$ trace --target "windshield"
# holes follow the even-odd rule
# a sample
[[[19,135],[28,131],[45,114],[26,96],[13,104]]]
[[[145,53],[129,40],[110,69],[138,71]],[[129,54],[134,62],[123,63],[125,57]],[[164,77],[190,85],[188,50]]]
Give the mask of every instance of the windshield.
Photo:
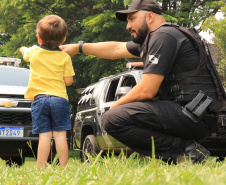
[[[29,78],[30,70],[24,68],[8,67],[0,67],[0,85],[13,86],[28,86],[28,82]]]

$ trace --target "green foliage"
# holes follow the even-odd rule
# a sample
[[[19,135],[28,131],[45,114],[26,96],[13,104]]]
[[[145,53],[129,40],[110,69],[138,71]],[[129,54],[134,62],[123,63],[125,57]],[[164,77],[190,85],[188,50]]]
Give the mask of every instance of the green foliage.
[[[108,154],[105,158],[99,156],[92,158],[91,163],[81,163],[76,154],[69,159],[68,165],[64,170],[60,166],[52,165],[48,165],[46,169],[42,170],[37,169],[36,161],[31,158],[25,160],[25,165],[19,168],[15,167],[16,166],[10,167],[6,166],[4,161],[0,159],[0,172],[1,176],[0,180],[0,184],[6,184],[10,185],[21,184],[37,184],[35,185],[48,184],[55,185],[68,184],[85,185],[87,184],[98,185],[102,184],[107,185],[128,185],[137,184],[148,185],[152,184],[156,185],[160,184],[169,185],[186,185],[184,184],[193,185],[200,185],[225,184],[226,178],[226,171],[225,173],[226,162],[216,162],[216,158],[209,158],[205,164],[199,164],[193,165],[188,162],[177,165],[172,165],[164,163],[162,161],[151,158],[140,158],[138,154],[133,154],[128,158],[123,154],[117,157],[112,154]]]
[[[163,14],[164,18],[165,18],[166,22],[178,23],[178,19],[176,19],[176,18],[166,14]]]
[[[213,39],[214,42],[217,46],[219,50],[218,53],[218,70],[221,75],[224,85],[226,85],[226,19],[224,18],[220,20],[218,20],[214,17],[216,16],[212,16],[205,20],[205,21],[202,26],[203,30],[208,30],[214,33],[214,34],[216,38]],[[226,12],[226,6],[224,3],[223,6],[222,5],[221,10],[225,18]]]
[[[204,20],[212,15],[215,15],[216,13],[224,3],[224,0],[215,0],[217,1],[207,0],[203,1],[197,0],[187,1],[189,0],[183,0],[179,1],[173,0],[159,0],[160,3],[162,3],[162,8],[164,13],[173,17],[177,19],[178,20],[174,22],[176,22],[180,25],[191,27],[192,26],[196,26],[203,22]]]

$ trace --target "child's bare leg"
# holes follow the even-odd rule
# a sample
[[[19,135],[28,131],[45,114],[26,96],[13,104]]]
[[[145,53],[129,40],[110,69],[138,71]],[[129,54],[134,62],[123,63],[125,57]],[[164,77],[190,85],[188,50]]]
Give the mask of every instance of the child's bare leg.
[[[43,133],[39,134],[39,143],[38,147],[37,162],[38,167],[42,168],[46,166],[48,158],[50,152],[50,148],[52,136],[52,132],[46,132],[48,133]]]
[[[59,154],[59,161],[62,167],[65,168],[68,162],[68,145],[66,137],[66,131],[55,131],[54,130],[53,135],[55,141],[56,147],[56,151],[59,152],[60,156]]]

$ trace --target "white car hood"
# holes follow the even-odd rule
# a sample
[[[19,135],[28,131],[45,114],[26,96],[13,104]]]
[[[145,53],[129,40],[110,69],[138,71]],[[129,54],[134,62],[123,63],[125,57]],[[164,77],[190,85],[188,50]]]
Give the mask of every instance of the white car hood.
[[[0,94],[11,95],[24,95],[27,89],[27,87],[23,86],[10,86],[0,85]]]

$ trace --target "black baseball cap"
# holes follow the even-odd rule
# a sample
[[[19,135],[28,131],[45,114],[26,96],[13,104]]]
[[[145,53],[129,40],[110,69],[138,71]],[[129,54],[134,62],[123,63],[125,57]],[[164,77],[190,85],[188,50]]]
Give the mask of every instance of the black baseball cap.
[[[154,13],[162,15],[161,14],[161,8],[159,4],[153,0],[132,0],[132,1],[128,7],[128,8],[129,9],[125,10],[116,11],[115,16],[116,14],[116,18],[122,21],[127,21],[127,14],[129,13],[133,13],[141,10],[154,12]]]

